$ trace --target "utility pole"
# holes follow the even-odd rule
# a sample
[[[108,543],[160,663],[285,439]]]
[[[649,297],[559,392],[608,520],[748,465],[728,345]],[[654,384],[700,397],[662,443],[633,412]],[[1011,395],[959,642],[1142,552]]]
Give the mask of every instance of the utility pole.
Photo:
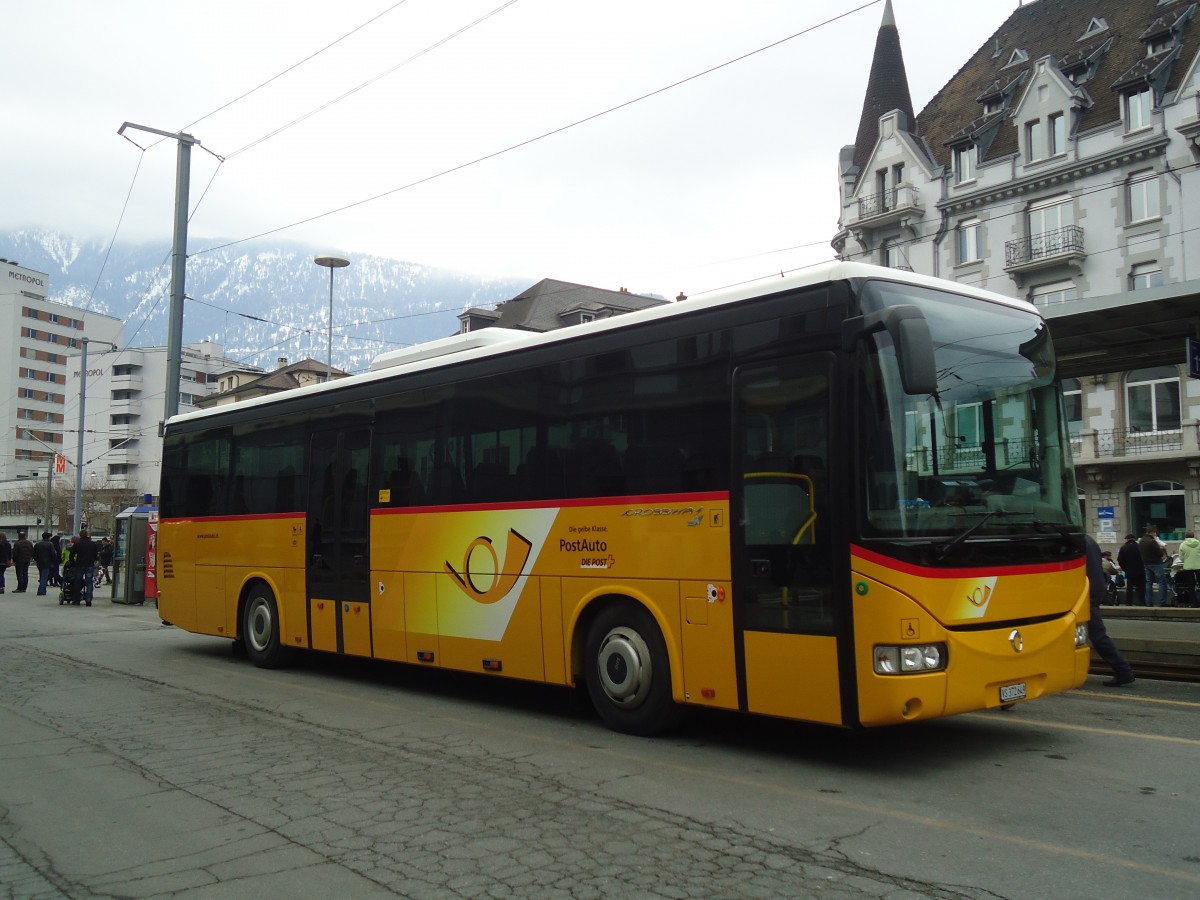
[[[74,510],[72,533],[79,534],[81,530],[81,523],[83,492],[83,470],[85,423],[86,386],[87,372],[87,360],[89,339],[85,336],[82,340],[78,428],[76,467]]]
[[[186,272],[188,207],[189,199],[191,145],[201,143],[191,135],[182,132],[172,133],[125,121],[117,133],[123,136],[125,129],[132,128],[176,140],[178,144],[176,190],[172,260],[172,275],[167,344],[167,369],[165,393],[164,421],[177,413],[179,406],[179,386],[181,369],[183,320]]]

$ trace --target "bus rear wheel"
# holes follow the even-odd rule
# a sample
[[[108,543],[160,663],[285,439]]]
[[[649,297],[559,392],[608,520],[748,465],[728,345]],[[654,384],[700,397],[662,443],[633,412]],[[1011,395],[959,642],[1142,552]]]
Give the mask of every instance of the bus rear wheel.
[[[592,704],[606,725],[619,732],[638,735],[651,735],[666,731],[677,723],[681,710],[673,700],[669,661],[663,637],[654,619],[642,607],[631,604],[617,604],[604,608],[589,627],[585,645],[586,684]]]
[[[257,666],[264,668],[280,668],[288,663],[290,656],[289,649],[281,643],[278,607],[272,592],[264,584],[257,584],[251,588],[244,607],[242,626],[242,641],[249,659]]]

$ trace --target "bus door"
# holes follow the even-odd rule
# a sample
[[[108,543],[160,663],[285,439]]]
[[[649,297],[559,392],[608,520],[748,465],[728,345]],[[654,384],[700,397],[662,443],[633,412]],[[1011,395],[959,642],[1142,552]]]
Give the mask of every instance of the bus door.
[[[733,540],[733,592],[741,707],[747,711],[833,723],[842,721],[833,606],[834,557],[829,516],[837,500],[830,496],[831,423],[830,388],[833,354],[822,354],[739,368],[735,373]]]
[[[363,656],[372,656],[370,627],[368,466],[370,454],[370,428],[361,427],[314,433],[311,439],[309,504],[307,512],[307,591],[311,647],[317,649]]]

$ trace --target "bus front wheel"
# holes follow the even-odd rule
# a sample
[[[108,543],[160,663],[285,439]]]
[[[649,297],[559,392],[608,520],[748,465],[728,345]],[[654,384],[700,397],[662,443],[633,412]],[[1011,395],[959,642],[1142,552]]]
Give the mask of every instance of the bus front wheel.
[[[660,734],[678,722],[680,708],[673,701],[670,668],[664,639],[654,619],[642,607],[631,604],[609,605],[599,613],[588,630],[585,647],[587,689],[592,703],[605,724],[616,731],[638,735]]]
[[[249,592],[244,608],[242,626],[242,641],[249,659],[257,666],[264,668],[279,668],[286,664],[290,655],[287,648],[281,644],[278,606],[272,593],[264,584],[256,584]]]

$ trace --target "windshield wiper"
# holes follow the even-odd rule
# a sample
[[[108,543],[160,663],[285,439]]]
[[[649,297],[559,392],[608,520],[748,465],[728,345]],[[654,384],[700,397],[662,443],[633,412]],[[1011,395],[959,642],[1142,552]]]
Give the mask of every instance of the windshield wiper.
[[[965,529],[949,541],[937,547],[936,556],[939,561],[943,560],[955,549],[975,533],[992,518],[998,515],[1009,515],[1004,509],[995,509],[984,514],[977,522]]]

